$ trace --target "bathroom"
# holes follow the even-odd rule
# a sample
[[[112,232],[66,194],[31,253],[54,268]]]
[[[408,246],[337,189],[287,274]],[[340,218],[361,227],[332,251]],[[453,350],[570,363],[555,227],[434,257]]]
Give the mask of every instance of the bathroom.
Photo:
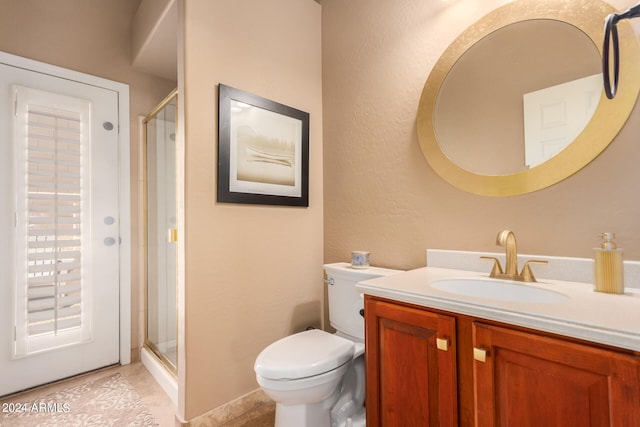
[[[43,4],[1,1],[0,50],[130,84],[131,90],[131,165],[140,163],[137,121],[177,86],[180,95],[179,107],[184,143],[184,267],[179,287],[179,314],[182,344],[178,365],[178,421],[191,421],[258,388],[252,366],[258,353],[270,342],[309,326],[322,327],[325,316],[322,264],[348,260],[352,249],[370,250],[372,265],[406,270],[424,266],[426,248],[484,251],[495,251],[495,234],[504,228],[516,232],[521,253],[592,258],[601,231],[615,231],[627,260],[640,260],[640,198],[635,183],[640,182],[640,150],[635,139],[640,130],[640,113],[635,109],[610,146],[577,174],[541,191],[510,197],[485,197],[461,191],[440,178],[422,156],[416,130],[416,113],[424,82],[443,51],[467,26],[508,1],[453,0],[373,2],[362,0],[286,0],[231,2],[200,0],[178,1],[178,77],[156,77],[131,67],[129,23],[139,3],[127,0],[87,3],[79,0],[54,1]],[[223,204],[216,201],[217,137],[217,86],[220,82],[310,112],[309,208]],[[140,346],[143,314],[140,274],[140,170],[132,166],[132,249],[132,350]],[[52,27],[51,16],[61,17],[66,14],[85,17],[74,25]],[[633,1],[609,1],[620,11],[632,5]]]

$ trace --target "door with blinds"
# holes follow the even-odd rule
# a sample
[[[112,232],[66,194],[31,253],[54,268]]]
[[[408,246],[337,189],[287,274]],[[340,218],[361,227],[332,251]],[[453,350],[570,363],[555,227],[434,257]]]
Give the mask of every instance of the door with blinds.
[[[114,91],[0,63],[0,225],[4,242],[0,256],[0,396],[119,362],[119,238],[118,94]]]

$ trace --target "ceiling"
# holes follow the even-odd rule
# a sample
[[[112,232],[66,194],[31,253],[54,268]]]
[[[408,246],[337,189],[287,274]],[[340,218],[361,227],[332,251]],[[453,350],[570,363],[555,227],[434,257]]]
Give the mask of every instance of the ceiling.
[[[162,2],[155,0],[142,0],[132,22],[132,42],[133,68],[168,80],[177,81],[177,0],[166,0]]]

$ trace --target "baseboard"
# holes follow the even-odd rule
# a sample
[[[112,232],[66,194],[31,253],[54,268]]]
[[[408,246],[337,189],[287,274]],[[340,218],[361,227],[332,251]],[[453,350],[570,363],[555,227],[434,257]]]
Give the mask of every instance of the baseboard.
[[[131,363],[135,363],[140,361],[140,349],[138,348],[132,348],[130,354],[131,352],[131,360],[130,358]]]
[[[182,426],[195,427],[209,427],[222,426],[234,420],[242,420],[238,423],[234,423],[234,425],[244,425],[249,426],[254,425],[252,421],[275,413],[275,402],[265,394],[262,389],[257,389],[253,391],[193,419]]]

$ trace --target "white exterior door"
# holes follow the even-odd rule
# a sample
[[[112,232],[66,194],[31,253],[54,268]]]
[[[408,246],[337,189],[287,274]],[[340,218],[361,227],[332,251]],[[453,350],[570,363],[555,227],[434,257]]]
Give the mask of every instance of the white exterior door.
[[[0,247],[0,396],[119,362],[120,358],[120,289],[119,130],[118,92],[0,63],[0,229],[5,243]]]

